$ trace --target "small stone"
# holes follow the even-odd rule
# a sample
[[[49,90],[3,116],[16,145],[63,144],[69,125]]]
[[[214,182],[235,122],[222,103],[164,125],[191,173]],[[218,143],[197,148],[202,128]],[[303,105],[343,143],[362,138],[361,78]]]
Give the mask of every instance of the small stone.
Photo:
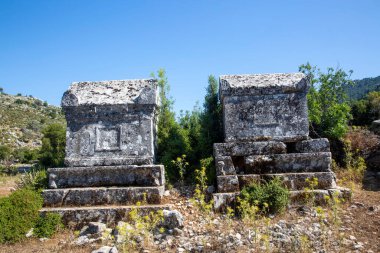
[[[215,192],[215,188],[212,184],[211,186],[208,186],[206,190],[207,193],[210,194],[214,193]]]
[[[356,237],[352,235],[350,235],[349,238],[351,241],[356,241]]]
[[[177,252],[180,253],[185,252],[185,249],[181,247],[179,247],[178,249],[177,247]]]
[[[175,210],[163,210],[163,214],[164,218],[163,225],[164,226],[170,229],[179,228],[183,227],[183,223],[184,221],[183,217],[179,211]]]
[[[177,236],[181,236],[183,233],[183,231],[182,230],[178,228],[174,228],[173,231],[173,235]]]
[[[45,237],[42,238],[39,238],[40,243],[41,242],[44,242],[50,239],[47,238]]]
[[[28,238],[32,236],[33,236],[33,230],[35,229],[31,228],[27,233],[25,236]]]
[[[164,196],[168,197],[169,195],[170,197],[170,192],[171,191],[167,190],[164,192]]]
[[[91,252],[92,253],[118,253],[118,251],[116,247],[104,246],[100,248]]]
[[[99,222],[90,222],[88,225],[88,226],[83,227],[80,233],[81,236],[86,235],[100,235],[107,229],[106,224]]]

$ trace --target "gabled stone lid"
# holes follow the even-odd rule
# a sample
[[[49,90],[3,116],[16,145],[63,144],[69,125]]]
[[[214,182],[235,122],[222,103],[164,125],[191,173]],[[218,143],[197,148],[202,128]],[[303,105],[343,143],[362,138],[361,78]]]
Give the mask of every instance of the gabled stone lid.
[[[256,95],[283,94],[286,93],[307,92],[309,87],[309,82],[308,78],[305,74],[301,73],[277,73],[275,74],[256,74],[234,75],[224,75],[220,76],[220,94],[222,98],[225,96],[233,96]]]
[[[134,80],[114,80],[108,81],[86,82],[76,82],[72,83],[69,89],[64,93],[61,103],[62,107],[89,105],[110,105],[143,104],[158,105],[158,97],[157,80],[153,79],[136,79]]]

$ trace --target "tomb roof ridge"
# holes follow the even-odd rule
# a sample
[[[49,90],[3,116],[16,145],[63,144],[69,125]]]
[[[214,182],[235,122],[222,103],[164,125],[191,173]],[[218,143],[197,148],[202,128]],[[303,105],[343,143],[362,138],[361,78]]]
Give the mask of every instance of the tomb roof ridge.
[[[284,93],[307,92],[309,86],[309,82],[308,77],[304,73],[298,72],[293,73],[281,73],[259,74],[248,74],[226,75],[221,75],[219,79],[220,87],[220,93],[222,97],[226,95],[261,95],[280,94]]]
[[[158,105],[158,80],[151,78],[149,79],[134,79],[116,80],[94,81],[86,81],[72,82],[68,90],[64,93],[61,103],[62,107],[88,105],[106,105],[147,104]]]

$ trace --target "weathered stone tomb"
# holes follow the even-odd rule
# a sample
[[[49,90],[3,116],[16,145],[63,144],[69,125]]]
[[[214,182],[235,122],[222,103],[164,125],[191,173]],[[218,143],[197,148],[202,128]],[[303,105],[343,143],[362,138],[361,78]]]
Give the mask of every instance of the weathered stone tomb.
[[[280,177],[291,192],[292,201],[298,200],[303,193],[303,189],[308,186],[305,179],[316,177],[319,183],[314,192],[320,195],[328,195],[337,190],[342,190],[337,188],[335,176],[330,167],[332,162],[329,143],[327,139],[310,139],[306,97],[309,87],[309,80],[302,72],[292,74],[267,74],[245,75],[231,75],[221,76],[219,93],[223,109],[223,120],[225,139],[225,143],[214,143],[214,152],[216,167],[218,193],[214,194],[215,209],[221,209],[230,202],[234,201],[235,197],[245,185],[265,180],[269,180],[275,177]]]
[[[43,192],[45,208],[41,212],[59,212],[66,223],[78,224],[91,221],[114,223],[127,217],[129,211],[139,202],[145,201],[146,205],[138,207],[147,211],[159,209],[164,209],[168,207],[160,205],[165,182],[163,165],[155,165],[156,120],[158,105],[158,89],[156,80],[131,80],[92,82],[81,82],[73,83],[62,99],[62,107],[65,113],[67,124],[65,168],[52,168],[48,170],[49,178],[49,189]]]

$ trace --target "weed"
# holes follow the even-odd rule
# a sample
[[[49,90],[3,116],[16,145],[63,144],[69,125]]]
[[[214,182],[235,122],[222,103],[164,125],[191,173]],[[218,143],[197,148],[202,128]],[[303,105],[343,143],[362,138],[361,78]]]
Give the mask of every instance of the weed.
[[[239,209],[240,212],[247,212],[256,215],[257,211],[256,208],[263,213],[279,213],[284,211],[289,201],[289,191],[285,186],[284,188],[282,181],[278,178],[277,178],[265,183],[256,183],[252,184],[247,187],[243,188],[239,197],[238,202],[240,206]]]
[[[36,223],[34,227],[33,233],[37,236],[41,238],[41,237],[45,237],[49,238],[56,232],[61,228],[63,228],[63,226],[60,215],[56,213],[47,213],[46,215],[42,216],[40,216]]]
[[[176,160],[173,160],[171,161],[174,167],[178,170],[180,178],[181,185],[183,185],[184,181],[184,176],[187,169],[189,165],[189,164],[186,160],[186,156],[184,153],[181,157],[177,157]]]
[[[206,201],[206,197],[205,193],[207,188],[207,182],[206,169],[205,167],[201,167],[201,169],[199,169],[195,170],[195,175],[196,185],[193,199],[191,199],[192,203],[196,206],[197,206],[200,211],[206,214],[210,214],[212,212],[213,206],[213,202],[212,200],[208,202]]]

